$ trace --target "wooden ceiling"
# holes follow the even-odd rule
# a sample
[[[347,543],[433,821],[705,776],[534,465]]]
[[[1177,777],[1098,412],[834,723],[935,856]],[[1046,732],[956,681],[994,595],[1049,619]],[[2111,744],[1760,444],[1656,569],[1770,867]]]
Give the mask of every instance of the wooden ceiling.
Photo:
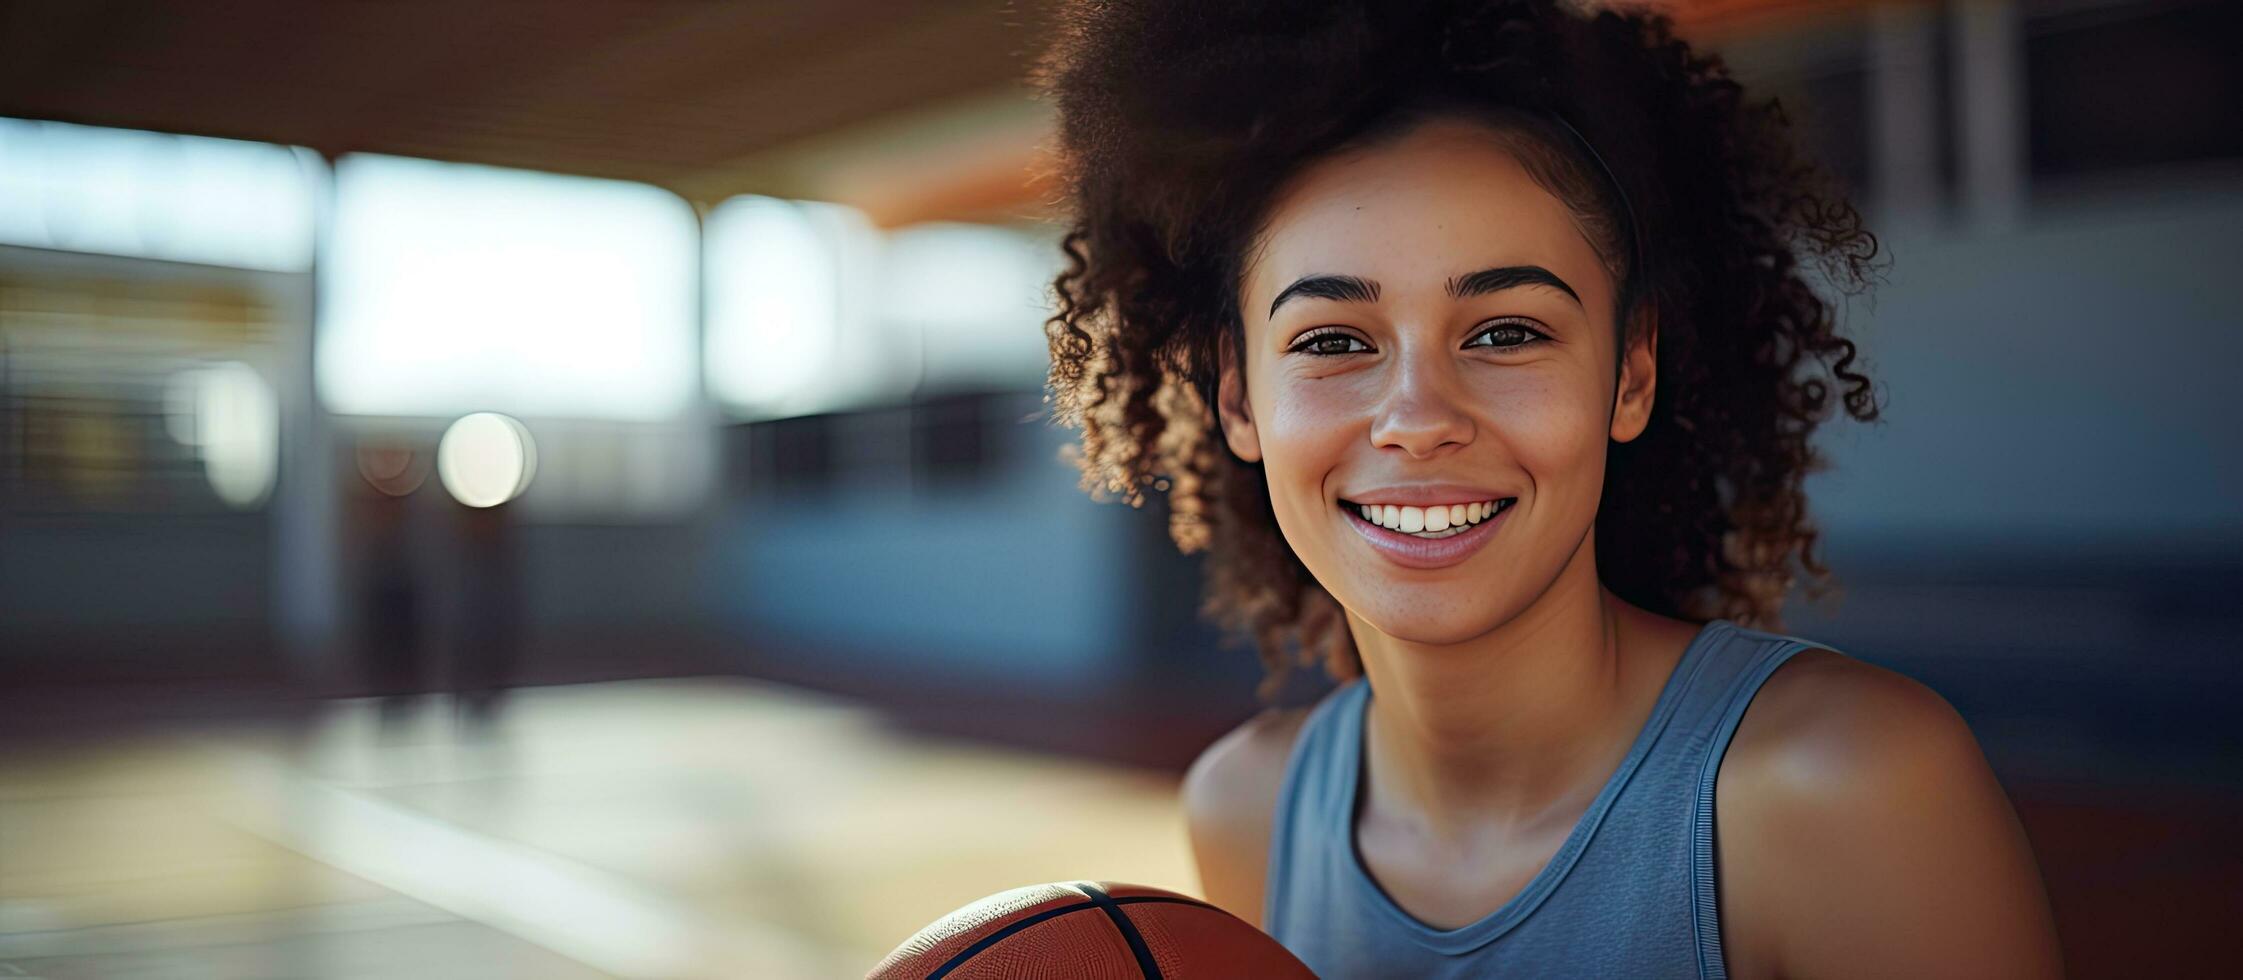
[[[1037,0],[750,0],[741,3],[692,0],[204,0],[6,0],[0,3],[0,115],[241,138],[307,146],[328,153],[371,151],[641,180],[682,190],[707,191],[712,177],[789,144],[878,118],[1017,85],[1043,36],[1045,4]]]
[[[333,155],[366,151],[640,180],[710,203],[741,191],[849,200],[889,224],[929,217],[1034,212],[1041,195],[1026,177],[1049,119],[1022,87],[1026,71],[1048,35],[1050,0],[221,0],[0,0],[0,115],[249,139],[305,146]],[[1803,0],[1702,0],[1707,22],[1800,7]]]

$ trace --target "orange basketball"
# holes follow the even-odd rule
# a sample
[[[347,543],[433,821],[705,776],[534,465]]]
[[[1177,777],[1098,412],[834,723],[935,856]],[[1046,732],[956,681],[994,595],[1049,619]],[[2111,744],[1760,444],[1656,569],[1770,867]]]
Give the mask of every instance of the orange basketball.
[[[1048,883],[1007,890],[966,905],[914,934],[871,970],[866,980],[1045,980],[1232,980],[1236,978],[1315,978],[1313,973],[1278,942],[1241,919],[1205,902],[1159,888],[1124,883],[1076,881]]]

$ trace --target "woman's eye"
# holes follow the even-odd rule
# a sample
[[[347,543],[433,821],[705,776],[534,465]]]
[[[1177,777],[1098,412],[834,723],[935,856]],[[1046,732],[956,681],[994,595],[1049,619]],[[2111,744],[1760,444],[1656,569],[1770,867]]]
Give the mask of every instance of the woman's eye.
[[[1502,350],[1517,350],[1547,339],[1545,335],[1519,324],[1500,324],[1478,333],[1466,347],[1486,347]],[[1482,339],[1490,342],[1481,343]]]
[[[1335,355],[1370,351],[1369,346],[1359,339],[1349,334],[1333,332],[1313,335],[1296,343],[1292,351],[1321,355]]]

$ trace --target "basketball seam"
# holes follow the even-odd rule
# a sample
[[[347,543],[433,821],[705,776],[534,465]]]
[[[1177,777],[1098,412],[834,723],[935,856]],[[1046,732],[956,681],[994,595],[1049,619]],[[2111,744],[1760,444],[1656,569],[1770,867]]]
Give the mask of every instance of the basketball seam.
[[[947,961],[935,971],[927,975],[926,980],[939,980],[974,956],[1013,934],[1046,920],[1065,914],[1097,907],[1093,901],[1048,910],[1010,924],[976,942]]]
[[[939,980],[962,965],[974,956],[1017,932],[1043,921],[1068,913],[1098,907],[1095,900],[1079,904],[1050,909],[1006,926],[978,941],[956,954],[927,976],[924,980]],[[1108,897],[1108,901],[1116,905],[1151,903],[1184,904],[1222,912],[1219,907],[1188,898],[1157,896],[1127,896],[1119,898]],[[1157,970],[1151,976],[1159,977]]]
[[[1086,893],[1107,915],[1126,940],[1137,960],[1145,980],[1165,980],[1147,944],[1128,916],[1107,893],[1092,883],[1079,882],[1074,886]]]

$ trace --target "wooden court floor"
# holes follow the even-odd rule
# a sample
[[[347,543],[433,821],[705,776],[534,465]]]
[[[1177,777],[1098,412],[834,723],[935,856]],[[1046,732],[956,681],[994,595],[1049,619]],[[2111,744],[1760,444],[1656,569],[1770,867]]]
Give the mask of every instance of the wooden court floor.
[[[1013,751],[895,729],[861,705],[774,684],[729,678],[618,682],[520,690],[489,725],[472,724],[435,699],[386,722],[370,701],[336,701],[308,722],[15,746],[0,753],[0,978],[511,977],[857,977],[918,927],[975,898],[1021,884],[1081,878],[1140,882],[1197,894],[1173,773]]]

